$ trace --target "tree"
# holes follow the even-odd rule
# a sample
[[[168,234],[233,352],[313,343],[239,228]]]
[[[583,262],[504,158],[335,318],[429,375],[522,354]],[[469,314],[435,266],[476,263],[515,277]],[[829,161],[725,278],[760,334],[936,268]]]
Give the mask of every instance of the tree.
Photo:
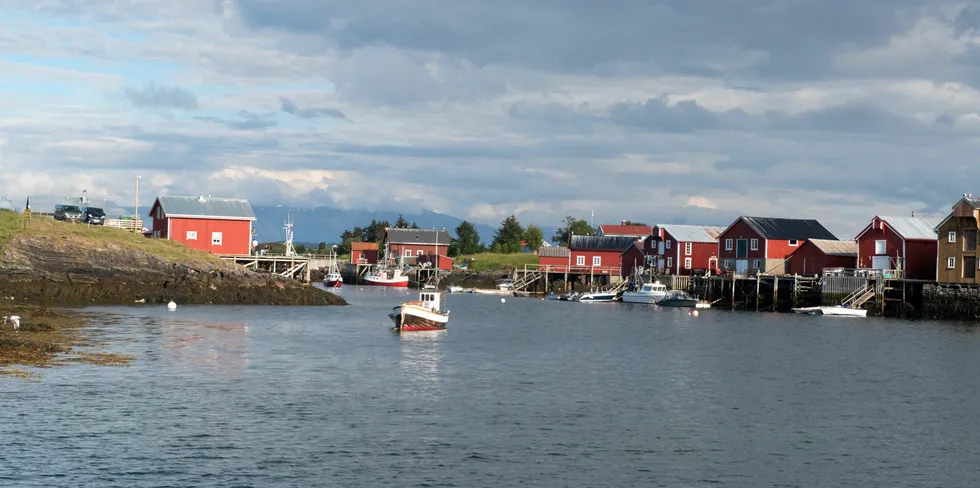
[[[544,239],[541,228],[533,224],[529,224],[524,230],[523,240],[527,242],[528,247],[533,250],[541,247]]]
[[[495,252],[508,253],[518,253],[521,249],[521,242],[524,236],[524,230],[515,215],[511,215],[502,222],[495,235],[492,248]]]
[[[399,214],[398,218],[394,226],[394,227],[399,228],[410,228],[411,224],[404,218],[402,214]]]
[[[454,241],[455,246],[456,256],[467,254],[473,254],[479,252],[481,249],[479,233],[474,225],[464,220],[459,224],[455,230],[456,238]]]
[[[341,235],[341,241],[337,248],[337,252],[342,255],[351,253],[351,242],[363,242],[363,238],[364,230],[360,227],[356,227],[353,229],[344,231]]]
[[[321,241],[318,245],[317,250],[318,254],[322,254],[326,253],[327,247],[326,243]]]
[[[552,242],[559,245],[567,245],[570,234],[579,235],[594,235],[594,230],[585,219],[577,219],[571,216],[567,216],[563,222],[563,226],[556,229],[556,233],[552,238]]]
[[[632,226],[646,226],[646,224],[641,222],[636,222],[627,220],[623,222],[623,225]]]

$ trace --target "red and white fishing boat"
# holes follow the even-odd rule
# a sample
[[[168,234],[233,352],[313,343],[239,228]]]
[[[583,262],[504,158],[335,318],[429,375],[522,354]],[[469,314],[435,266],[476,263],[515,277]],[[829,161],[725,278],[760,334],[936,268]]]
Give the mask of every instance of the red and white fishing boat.
[[[343,282],[342,275],[338,272],[334,271],[327,274],[323,281],[325,287],[332,288],[338,288],[342,286]]]
[[[430,331],[445,330],[449,317],[449,310],[442,310],[442,300],[444,294],[430,291],[422,291],[419,296],[419,300],[406,302],[394,307],[392,312],[389,316],[395,324],[394,330],[398,332],[419,331]]]
[[[397,287],[408,287],[409,283],[409,279],[408,276],[402,274],[401,269],[395,269],[390,271],[382,268],[373,272],[364,278],[365,283],[372,286]]]

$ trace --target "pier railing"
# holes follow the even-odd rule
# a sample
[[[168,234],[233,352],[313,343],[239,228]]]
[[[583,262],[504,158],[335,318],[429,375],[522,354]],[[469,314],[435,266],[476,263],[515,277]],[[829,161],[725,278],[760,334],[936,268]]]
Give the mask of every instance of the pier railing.
[[[553,273],[584,274],[605,275],[620,276],[621,271],[621,267],[617,266],[589,266],[567,265],[554,265],[526,264],[524,267],[524,273],[538,272]]]

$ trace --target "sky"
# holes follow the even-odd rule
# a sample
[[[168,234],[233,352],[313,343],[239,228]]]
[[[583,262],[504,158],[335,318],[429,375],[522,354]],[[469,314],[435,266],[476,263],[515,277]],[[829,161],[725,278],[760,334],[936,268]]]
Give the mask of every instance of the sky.
[[[876,215],[943,214],[980,179],[980,4],[937,0],[627,0],[499,1],[459,0],[0,0],[0,195],[16,201],[26,195],[80,195],[132,203],[140,175],[140,206],[148,206],[157,194],[247,197],[254,205],[289,205],[414,212],[425,208],[492,225],[515,213],[522,222],[557,226],[566,214],[602,222],[726,224],[739,215],[816,218],[841,237],[852,237]]]

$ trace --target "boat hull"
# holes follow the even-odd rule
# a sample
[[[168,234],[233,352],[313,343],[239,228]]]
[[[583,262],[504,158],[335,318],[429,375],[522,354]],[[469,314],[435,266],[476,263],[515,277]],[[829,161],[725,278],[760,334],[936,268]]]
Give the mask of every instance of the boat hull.
[[[408,277],[403,277],[403,279],[381,279],[370,277],[364,279],[366,285],[384,287],[408,287],[409,283]]]
[[[666,295],[657,295],[639,294],[627,292],[622,295],[622,301],[625,303],[632,303],[655,304],[660,300],[662,300]]]
[[[422,331],[445,330],[447,325],[449,316],[448,312],[437,312],[419,307],[410,305],[401,305],[394,307],[389,317],[395,323],[395,330],[401,332]]]
[[[584,303],[595,303],[612,302],[617,300],[617,294],[613,293],[603,294],[605,293],[597,293],[593,294],[589,294],[584,294],[580,296],[575,300]]]
[[[342,286],[342,280],[324,280],[324,286],[328,287],[329,288],[338,288]]]
[[[691,308],[695,308],[700,301],[697,299],[665,299],[658,302],[657,301],[657,305],[663,307]]]
[[[792,310],[798,314],[800,314],[834,316],[849,317],[866,317],[868,311],[865,309],[856,309],[841,307],[807,307],[805,308],[796,308]]]

